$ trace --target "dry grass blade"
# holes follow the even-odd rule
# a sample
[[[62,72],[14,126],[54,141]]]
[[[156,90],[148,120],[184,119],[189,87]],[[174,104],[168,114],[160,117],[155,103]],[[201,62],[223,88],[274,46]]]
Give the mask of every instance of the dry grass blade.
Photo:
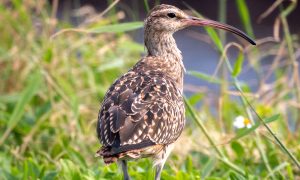
[[[96,21],[100,21],[98,20],[100,19],[115,6],[120,2],[120,0],[116,0],[112,2],[104,11],[97,15],[93,17],[88,19],[84,22],[83,22],[81,26],[84,26],[88,24],[92,23]]]
[[[257,21],[259,23],[273,12],[284,0],[276,0],[265,12],[260,15]]]
[[[103,25],[92,27],[88,29],[82,29],[74,28],[64,29],[52,35],[50,38],[52,40],[56,37],[63,34],[68,32],[87,33],[93,33],[97,34],[104,33],[118,33],[135,30],[140,28],[143,26],[143,22],[139,21],[136,22],[122,23],[115,24]]]

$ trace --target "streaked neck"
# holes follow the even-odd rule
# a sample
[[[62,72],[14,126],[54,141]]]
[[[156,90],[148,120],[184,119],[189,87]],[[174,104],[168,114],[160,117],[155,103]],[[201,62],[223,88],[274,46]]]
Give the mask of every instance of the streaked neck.
[[[152,66],[155,68],[159,64],[161,70],[167,74],[175,80],[181,88],[182,90],[183,84],[183,76],[185,69],[182,61],[182,57],[181,52],[177,47],[175,40],[173,37],[172,33],[163,33],[155,32],[147,31],[149,32],[145,32],[145,45],[148,51],[148,55],[146,56],[153,57],[157,57],[156,59],[161,62],[154,62],[157,60],[152,60]]]

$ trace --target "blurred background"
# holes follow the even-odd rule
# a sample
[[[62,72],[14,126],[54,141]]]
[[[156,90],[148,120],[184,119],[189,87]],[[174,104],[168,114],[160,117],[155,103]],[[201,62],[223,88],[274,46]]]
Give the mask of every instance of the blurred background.
[[[214,71],[219,61],[219,54],[214,49],[214,45],[211,45],[201,36],[204,31],[202,28],[189,28],[175,34],[178,46],[182,50],[185,65],[188,70],[195,70],[212,74]],[[204,0],[200,1],[156,1],[148,1],[149,7],[153,7],[157,4],[171,4],[182,9],[189,11],[187,5],[190,6],[207,18],[214,20],[220,20],[243,30],[243,24],[237,4],[235,1],[221,1],[217,0],[209,1]],[[249,18],[252,28],[247,28],[253,38],[273,37],[273,29],[277,16],[280,12],[280,8],[276,8],[272,11],[264,18],[263,13],[275,2],[271,1],[266,1],[255,0],[247,2],[247,6],[249,10]],[[92,8],[94,12],[102,12],[109,6],[110,0],[104,3],[94,0],[87,0],[83,1],[59,1],[58,6],[58,12],[57,17],[62,20],[73,23],[75,25],[82,23],[83,17],[74,15],[74,9],[78,10],[78,8],[84,11],[88,10],[85,8]],[[120,21],[122,22],[133,21],[142,21],[146,16],[148,11],[145,8],[144,1],[134,0],[129,0],[125,1],[121,1],[115,6],[116,10],[123,15]],[[289,15],[287,19],[289,23],[290,32],[296,34],[300,34],[300,23],[298,23],[298,15],[300,12],[300,8],[298,5]],[[250,86],[255,89],[258,87],[258,83],[256,73],[250,69],[249,69],[241,74],[241,79],[250,82]],[[203,86],[215,90],[219,88],[209,83],[202,82],[191,76],[186,76],[185,80],[186,84],[190,84]],[[141,29],[136,32],[128,33],[136,42],[143,43],[143,30]],[[265,65],[270,64],[273,58],[268,56],[261,59],[261,63]],[[229,34],[226,41],[237,41],[237,38],[233,35]],[[289,5],[291,1],[282,1],[282,6],[285,7]],[[220,11],[224,11],[224,17],[221,18]],[[226,3],[226,7],[221,7],[222,3]],[[201,59],[195,58],[201,54]],[[186,92],[192,89],[186,87]],[[221,30],[220,33],[226,33]]]
[[[0,179],[123,179],[116,164],[104,166],[102,160],[94,157],[95,153],[100,147],[96,134],[97,115],[104,95],[111,84],[139,60],[146,52],[143,43],[143,20],[151,8],[158,4],[170,4],[185,10],[188,14],[227,23],[244,31],[257,42],[257,46],[252,46],[238,37],[227,32],[206,28],[189,28],[174,34],[178,47],[182,52],[186,69],[184,90],[187,104],[187,125],[162,174],[162,179],[300,179],[300,169],[298,159],[300,159],[300,89],[299,70],[300,48],[299,44],[300,26],[299,20],[300,8],[297,0],[200,0],[196,1],[132,0],[50,0],[1,0],[0,5],[0,175]],[[129,172],[133,179],[153,179],[154,175],[150,159],[143,159],[137,162],[129,162]],[[270,131],[276,135],[284,147],[280,146]],[[259,117],[263,119],[270,130],[266,129]]]

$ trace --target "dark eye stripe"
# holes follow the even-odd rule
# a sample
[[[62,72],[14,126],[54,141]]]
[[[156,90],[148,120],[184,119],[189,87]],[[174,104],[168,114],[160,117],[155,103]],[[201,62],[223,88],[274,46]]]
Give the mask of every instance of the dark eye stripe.
[[[175,13],[168,13],[167,16],[171,18],[172,18],[176,17]]]

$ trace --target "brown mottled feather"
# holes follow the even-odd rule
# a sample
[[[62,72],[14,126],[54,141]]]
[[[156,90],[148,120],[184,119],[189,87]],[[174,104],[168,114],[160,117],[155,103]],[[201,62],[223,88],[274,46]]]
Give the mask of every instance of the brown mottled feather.
[[[135,149],[138,144],[145,142],[145,146],[142,145],[138,148],[144,148],[150,145],[161,144],[169,144],[175,141],[182,132],[184,121],[184,103],[183,105],[181,90],[177,88],[176,81],[167,75],[151,67],[146,67],[144,62],[148,60],[146,58],[139,63],[131,70],[116,81],[112,86],[107,93],[98,117],[98,136],[102,143],[105,147],[118,148],[127,145],[126,151]],[[112,152],[110,153],[113,154],[120,153],[120,151]]]

